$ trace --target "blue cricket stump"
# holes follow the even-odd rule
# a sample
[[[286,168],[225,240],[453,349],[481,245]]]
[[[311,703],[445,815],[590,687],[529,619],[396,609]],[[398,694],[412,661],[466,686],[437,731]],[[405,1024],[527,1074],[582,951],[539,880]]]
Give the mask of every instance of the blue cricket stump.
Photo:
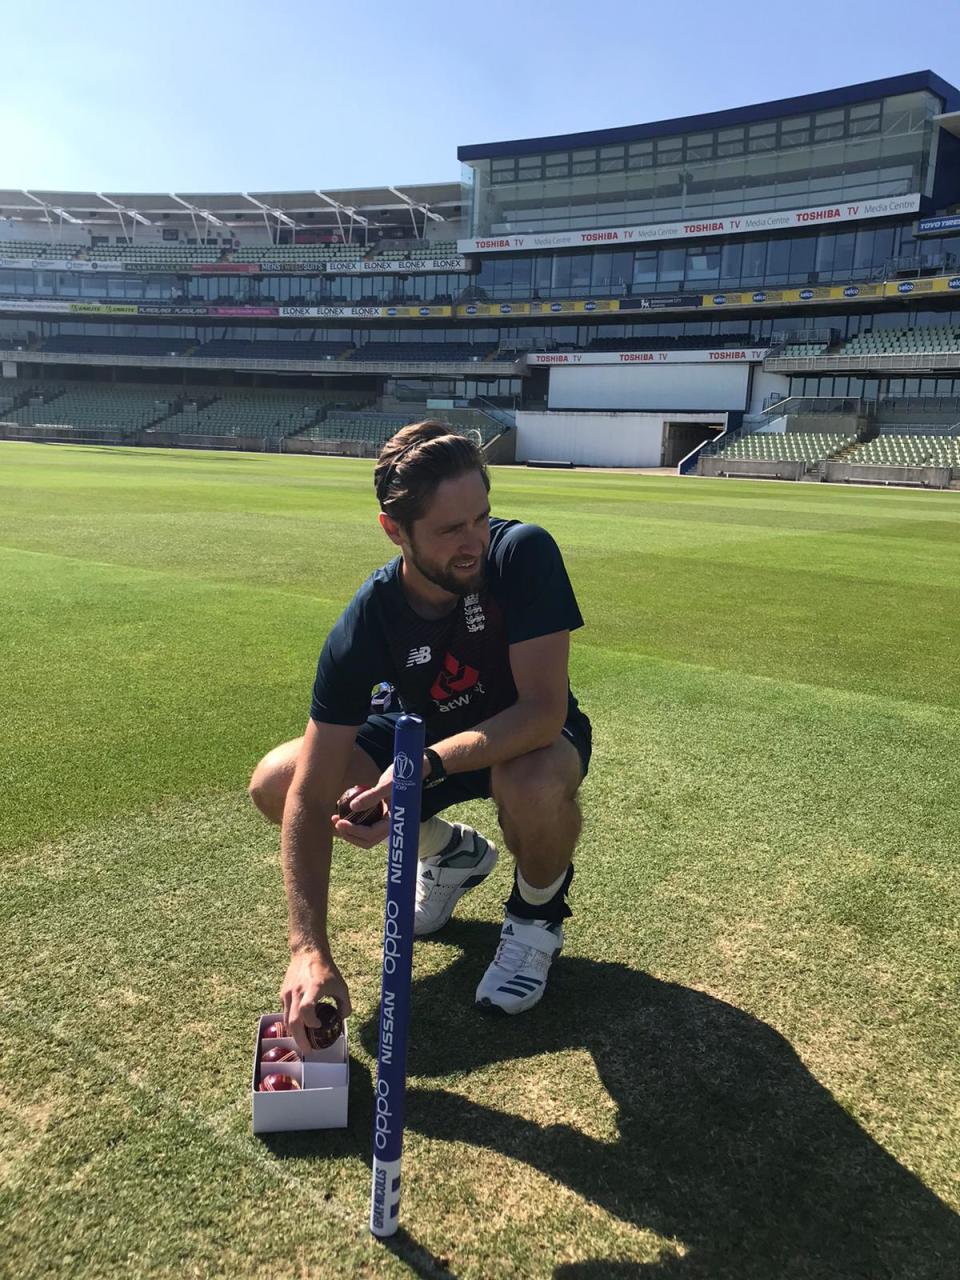
[[[377,1237],[393,1236],[398,1227],[406,1081],[406,1054],[410,1011],[415,889],[417,873],[424,729],[422,718],[404,713],[397,721],[394,744],[394,774],[390,815],[377,1078],[374,1099],[373,1168],[369,1230]]]

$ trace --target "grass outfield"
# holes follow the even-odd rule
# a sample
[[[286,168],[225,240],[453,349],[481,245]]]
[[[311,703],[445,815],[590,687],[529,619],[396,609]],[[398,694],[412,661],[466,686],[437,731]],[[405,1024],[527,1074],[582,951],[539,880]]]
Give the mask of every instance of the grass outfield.
[[[449,929],[416,949],[403,1212],[407,1233],[389,1250],[365,1234],[384,859],[338,844],[331,902],[335,953],[354,994],[350,1128],[257,1141],[250,1133],[249,1068],[255,1017],[274,1008],[287,957],[277,834],[247,804],[245,780],[265,749],[303,731],[317,651],[344,602],[391,550],[374,522],[369,462],[0,444],[0,635],[5,669],[0,694],[0,1275],[14,1277],[401,1277],[738,1280],[951,1280],[960,1273],[960,1059],[957,1030],[960,711],[960,494],[495,469],[493,511],[544,523],[561,543],[588,626],[574,637],[572,682],[595,726],[594,766],[582,793],[586,818],[567,944],[542,1005],[515,1021],[479,1019],[471,995],[495,945],[508,865],[467,898]],[[489,832],[492,808],[461,811]]]

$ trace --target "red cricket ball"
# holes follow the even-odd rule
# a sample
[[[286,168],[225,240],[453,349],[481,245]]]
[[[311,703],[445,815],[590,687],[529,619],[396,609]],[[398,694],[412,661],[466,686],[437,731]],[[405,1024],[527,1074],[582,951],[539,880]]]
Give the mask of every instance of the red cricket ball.
[[[267,1025],[263,1030],[261,1034],[262,1038],[268,1039],[281,1038],[289,1038],[289,1031],[283,1021],[276,1021]]]
[[[294,1078],[283,1074],[275,1073],[264,1077],[259,1086],[259,1092],[275,1092],[293,1090],[298,1090],[302,1087]]]
[[[266,1050],[262,1055],[262,1063],[267,1064],[292,1063],[300,1062],[299,1055],[295,1049],[279,1045],[275,1045]]]
[[[330,1047],[339,1037],[342,1031],[342,1020],[338,1009],[336,1005],[327,1001],[319,1000],[314,1005],[314,1013],[318,1020],[318,1025],[305,1025],[306,1033],[311,1046],[316,1050],[321,1050]]]
[[[386,809],[384,804],[381,800],[373,807],[353,812],[350,808],[350,803],[356,796],[368,789],[360,786],[354,786],[347,789],[337,802],[337,817],[357,825],[373,826],[386,816]]]

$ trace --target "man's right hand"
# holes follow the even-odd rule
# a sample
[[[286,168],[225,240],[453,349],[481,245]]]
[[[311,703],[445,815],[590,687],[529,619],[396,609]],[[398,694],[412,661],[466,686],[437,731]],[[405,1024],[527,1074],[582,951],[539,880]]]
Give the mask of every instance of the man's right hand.
[[[352,1011],[348,988],[332,958],[314,949],[302,949],[293,953],[280,992],[284,1019],[301,1052],[306,1053],[311,1050],[304,1027],[319,1025],[313,1008],[317,1000],[326,997],[335,1000],[342,1018],[348,1017]]]

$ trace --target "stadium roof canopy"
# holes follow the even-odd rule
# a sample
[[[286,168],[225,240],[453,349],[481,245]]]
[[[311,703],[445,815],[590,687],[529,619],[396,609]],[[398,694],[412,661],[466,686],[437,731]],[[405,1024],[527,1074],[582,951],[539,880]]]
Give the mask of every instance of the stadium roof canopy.
[[[752,123],[820,110],[826,110],[881,98],[927,90],[942,98],[947,114],[960,110],[960,90],[930,70],[925,70],[841,87],[825,91],[719,111],[634,125],[577,133],[464,146],[458,148],[458,158],[463,161],[536,154],[629,142]]]
[[[459,181],[323,191],[202,193],[71,192],[44,190],[0,190],[0,217],[28,222],[119,225],[125,228],[174,221],[193,221],[198,228],[235,227],[261,220],[271,226],[305,230],[322,229],[336,230],[348,225],[400,230],[418,236],[426,219],[437,222],[460,220],[464,191]]]

